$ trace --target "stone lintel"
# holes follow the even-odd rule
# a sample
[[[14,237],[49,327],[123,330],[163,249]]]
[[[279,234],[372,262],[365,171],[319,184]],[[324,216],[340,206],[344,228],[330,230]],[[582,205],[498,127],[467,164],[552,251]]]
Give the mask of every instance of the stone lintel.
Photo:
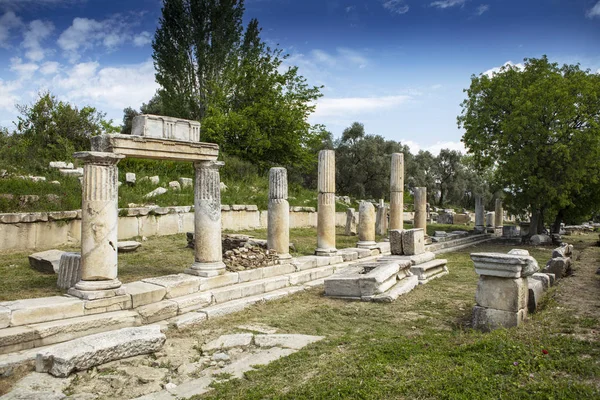
[[[76,152],[72,155],[76,158],[81,159],[84,163],[88,164],[101,165],[114,165],[126,156],[120,154],[116,154],[111,152],[95,151],[83,151],[81,152]]]

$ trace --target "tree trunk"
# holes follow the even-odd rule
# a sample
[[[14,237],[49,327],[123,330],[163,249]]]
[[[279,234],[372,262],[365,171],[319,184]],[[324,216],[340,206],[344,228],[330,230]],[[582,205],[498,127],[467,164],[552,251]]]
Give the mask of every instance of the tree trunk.
[[[552,226],[552,228],[551,232],[557,234],[561,233],[560,232],[560,226],[562,222],[563,218],[564,211],[562,208],[558,213]]]
[[[527,236],[532,236],[537,234],[541,232],[539,232],[539,227],[541,216],[540,210],[536,208],[532,207],[531,219],[530,220],[529,235]]]

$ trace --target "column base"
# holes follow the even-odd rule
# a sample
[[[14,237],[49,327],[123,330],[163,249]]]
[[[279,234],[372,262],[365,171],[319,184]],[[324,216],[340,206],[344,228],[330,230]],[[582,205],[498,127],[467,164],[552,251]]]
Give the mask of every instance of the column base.
[[[216,262],[196,262],[189,268],[184,271],[184,273],[197,276],[204,277],[212,277],[224,274],[226,270],[226,266],[221,260]]]
[[[76,285],[68,290],[68,294],[86,300],[94,300],[113,297],[125,294],[125,289],[121,287],[121,282],[117,279],[113,279],[111,280],[85,281],[83,280],[79,281]]]
[[[376,243],[375,241],[359,241],[356,247],[358,248],[371,249],[375,248],[377,244]]]
[[[315,251],[315,255],[318,256],[329,256],[336,255],[337,253],[337,249],[335,248],[326,248],[328,249],[322,248],[317,248]]]
[[[485,231],[485,227],[483,226],[475,226],[474,229],[475,232],[480,233],[484,233]]]
[[[278,264],[289,264],[292,262],[292,258],[291,254],[287,253],[288,254],[279,254],[278,257]]]

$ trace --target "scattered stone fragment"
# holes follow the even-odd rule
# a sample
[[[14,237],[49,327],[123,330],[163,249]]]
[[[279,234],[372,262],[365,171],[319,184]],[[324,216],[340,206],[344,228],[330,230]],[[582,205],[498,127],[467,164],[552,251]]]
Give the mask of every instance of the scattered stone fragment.
[[[185,178],[181,177],[183,178],[179,178],[179,183],[180,183],[182,188],[192,187],[193,185],[193,179],[189,178]]]
[[[134,185],[136,182],[136,175],[137,174],[128,172],[126,175],[125,182],[130,185]]]
[[[65,252],[59,250],[54,249],[36,253],[29,255],[29,263],[32,268],[40,272],[52,274],[53,273],[58,273],[60,266],[60,261],[61,257]]]
[[[156,196],[161,195],[167,192],[168,190],[165,188],[159,187],[154,190],[150,192],[143,197],[147,198],[151,198]]]
[[[59,266],[57,284],[58,288],[65,290],[74,286],[81,278],[81,257],[80,253],[64,252],[60,259]]]
[[[251,345],[253,339],[253,335],[248,333],[242,334],[235,334],[223,335],[216,339],[206,344],[202,347],[203,351],[209,352],[222,349],[227,349],[235,347],[246,347]]]
[[[118,250],[118,252],[126,253],[128,252],[132,252],[138,249],[141,245],[141,243],[136,241],[122,241],[124,242],[119,241],[117,246]]]
[[[19,196],[19,206],[22,207],[35,203],[39,201],[39,196],[37,195],[23,195]]]
[[[533,235],[530,240],[532,245],[540,245],[551,244],[552,240],[550,236],[542,234],[537,234],[539,235]]]
[[[225,192],[223,191],[227,191],[228,187],[225,183],[221,182],[220,183],[220,191]]]
[[[151,183],[155,185],[159,184],[160,180],[159,176],[152,176],[148,178],[150,182]]]
[[[84,168],[79,168],[75,169],[59,169],[59,173],[60,173],[65,176],[80,177],[82,177],[84,172],[83,169]]]
[[[175,181],[172,181],[168,184],[171,189],[171,190],[175,191],[179,191],[181,190],[181,186],[179,182]]]

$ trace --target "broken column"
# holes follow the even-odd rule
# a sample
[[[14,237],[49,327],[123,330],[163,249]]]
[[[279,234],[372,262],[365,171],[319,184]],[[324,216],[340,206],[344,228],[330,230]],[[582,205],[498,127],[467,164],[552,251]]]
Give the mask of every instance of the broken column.
[[[291,256],[289,253],[289,204],[287,200],[288,195],[287,172],[286,168],[270,168],[269,180],[268,226],[267,243],[268,249],[276,251],[280,261],[290,260]]]
[[[390,210],[389,229],[403,229],[403,200],[404,178],[404,160],[403,153],[393,153],[391,160],[390,194]]]
[[[416,187],[414,190],[414,229],[422,229],[426,232],[427,216],[427,193],[425,187]]]
[[[219,168],[225,164],[221,161],[198,161],[194,163],[195,169],[195,189],[194,216],[195,262],[185,272],[189,274],[205,277],[220,275],[225,272],[225,265],[222,260],[221,223],[221,212],[220,179]]]
[[[388,222],[387,218],[388,210],[387,206],[385,204],[383,199],[381,198],[377,209],[376,216],[375,233],[382,236],[387,234],[388,226]]]
[[[498,228],[502,228],[503,226],[503,217],[504,213],[502,201],[501,199],[497,198],[495,201],[495,227]]]
[[[524,250],[511,250],[510,254],[496,253],[472,253],[471,258],[474,263],[476,273],[480,276],[476,293],[476,300],[477,304],[473,309],[473,327],[479,329],[487,331],[503,327],[507,328],[520,325],[525,321],[527,314],[529,290],[527,277],[532,275],[539,270],[537,261]]]
[[[483,198],[480,196],[476,196],[475,199],[475,228],[474,228],[476,232],[481,233],[485,231],[485,227],[483,202]]]
[[[372,203],[364,201],[360,203],[359,210],[358,237],[359,240],[357,244],[357,248],[371,248],[376,245],[375,238],[375,209]]]
[[[495,227],[495,212],[490,212],[486,213],[486,227],[491,228],[493,232],[493,230]]]
[[[317,248],[314,254],[328,256],[336,253],[335,222],[335,152],[332,150],[320,150],[318,158],[318,205],[317,228]]]
[[[357,233],[357,214],[354,208],[347,208],[346,214],[346,218],[345,235],[348,236],[355,236]]]
[[[86,299],[92,299],[117,295],[114,289],[120,288],[121,284],[117,277],[117,239],[118,217],[118,173],[117,164],[124,156],[117,153],[91,152],[78,152],[73,155],[84,162],[84,170],[82,194],[81,241],[81,279],[75,286],[69,290],[69,294]]]

